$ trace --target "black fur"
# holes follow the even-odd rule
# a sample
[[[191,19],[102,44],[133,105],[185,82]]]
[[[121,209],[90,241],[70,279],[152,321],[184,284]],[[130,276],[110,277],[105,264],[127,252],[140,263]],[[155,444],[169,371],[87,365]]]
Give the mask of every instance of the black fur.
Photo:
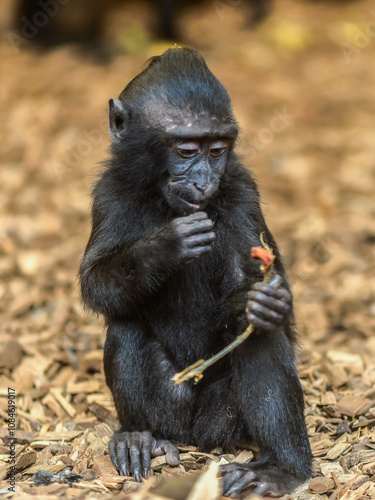
[[[106,380],[112,392],[123,432],[150,431],[156,439],[170,439],[198,446],[207,451],[216,446],[228,447],[254,439],[260,447],[260,461],[255,463],[257,470],[241,489],[253,484],[261,494],[264,483],[273,494],[282,494],[309,476],[311,459],[304,419],[303,393],[294,366],[294,334],[292,309],[280,326],[274,325],[272,331],[257,329],[247,341],[220,362],[212,366],[197,385],[188,382],[176,387],[171,380],[174,374],[199,359],[212,356],[245,330],[248,324],[246,316],[247,294],[262,277],[258,263],[250,258],[251,247],[260,245],[260,233],[276,253],[275,270],[288,296],[287,278],[276,244],[264,221],[256,184],[250,174],[240,163],[231,145],[219,187],[204,209],[216,235],[210,252],[187,264],[181,257],[181,241],[176,231],[175,219],[187,215],[168,203],[160,188],[168,174],[168,136],[163,128],[163,110],[160,103],[168,101],[177,112],[177,122],[185,113],[193,118],[201,113],[221,118],[214,133],[220,136],[222,129],[235,124],[227,91],[208,69],[203,59],[197,52],[186,49],[176,49],[154,58],[144,72],[133,80],[119,97],[125,111],[123,138],[113,144],[110,158],[95,188],[92,215],[92,232],[80,270],[83,301],[107,319],[108,328],[104,357]],[[228,494],[236,494],[234,479],[250,474],[246,465],[226,473]],[[157,111],[155,121],[145,126],[150,114],[143,112],[148,100]],[[270,310],[274,309],[275,299],[265,297],[265,301]],[[213,134],[213,130],[202,129],[202,136]]]

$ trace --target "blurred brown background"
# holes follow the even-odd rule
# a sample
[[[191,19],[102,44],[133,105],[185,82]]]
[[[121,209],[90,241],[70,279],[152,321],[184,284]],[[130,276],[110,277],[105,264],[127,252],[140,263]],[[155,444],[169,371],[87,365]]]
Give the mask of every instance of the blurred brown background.
[[[311,410],[310,435],[318,431],[316,405],[328,390],[336,399],[347,394],[373,399],[375,392],[375,272],[375,6],[371,0],[318,2],[277,0],[265,21],[250,29],[251,5],[230,1],[188,3],[175,18],[180,43],[201,49],[210,67],[229,90],[242,131],[239,147],[246,165],[254,172],[260,184],[267,220],[280,245],[292,282],[303,349],[301,374]],[[36,433],[54,430],[58,422],[92,418],[86,403],[95,401],[110,410],[111,402],[103,381],[101,365],[104,330],[101,320],[84,311],[80,302],[76,273],[89,233],[90,190],[108,146],[107,107],[109,97],[117,97],[127,82],[140,71],[145,60],[174,44],[157,39],[157,14],[149,2],[116,2],[103,12],[99,38],[87,45],[61,44],[48,49],[34,43],[37,35],[27,38],[14,29],[14,2],[2,1],[0,8],[1,37],[0,50],[0,361],[0,390],[3,397],[9,385],[17,389],[21,430]],[[66,390],[67,384],[84,381],[95,384],[82,390]],[[66,412],[51,388],[56,388],[74,410]],[[370,425],[354,438],[360,443],[364,435],[375,441]],[[0,413],[5,418],[6,398],[0,397]],[[325,418],[320,408],[318,417]]]

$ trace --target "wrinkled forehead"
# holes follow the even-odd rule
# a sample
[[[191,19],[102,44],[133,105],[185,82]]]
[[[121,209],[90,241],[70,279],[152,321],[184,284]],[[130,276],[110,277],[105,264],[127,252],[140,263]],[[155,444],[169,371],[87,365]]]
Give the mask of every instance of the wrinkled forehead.
[[[188,105],[182,109],[178,109],[165,100],[159,99],[148,101],[144,107],[144,117],[148,122],[150,127],[157,129],[170,137],[182,138],[180,137],[193,137],[214,136],[232,138],[234,139],[238,134],[238,128],[230,109],[226,114],[221,114],[203,109],[195,109]]]

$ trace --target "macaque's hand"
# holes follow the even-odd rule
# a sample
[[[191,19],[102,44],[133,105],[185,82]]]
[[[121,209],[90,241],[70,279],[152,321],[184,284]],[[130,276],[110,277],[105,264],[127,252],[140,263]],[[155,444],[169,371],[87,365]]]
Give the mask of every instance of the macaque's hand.
[[[188,262],[196,259],[208,253],[212,250],[212,244],[216,237],[215,233],[213,231],[213,222],[210,220],[205,212],[198,212],[188,216],[177,218],[171,222],[170,227],[178,240],[180,245],[180,257],[183,262]]]
[[[269,283],[258,282],[253,285],[251,290],[248,294],[248,300],[246,308],[247,319],[256,328],[264,330],[272,330],[277,326],[286,322],[291,312],[292,304],[292,297],[289,291],[283,285],[283,281],[280,275],[275,275]]]
[[[177,466],[179,463],[179,453],[177,448],[167,440],[157,440],[152,436],[150,432],[116,432],[109,442],[109,450],[111,459],[114,466],[121,476],[132,476],[135,481],[140,482],[151,474],[151,458],[156,456],[165,455],[167,464],[171,466]]]

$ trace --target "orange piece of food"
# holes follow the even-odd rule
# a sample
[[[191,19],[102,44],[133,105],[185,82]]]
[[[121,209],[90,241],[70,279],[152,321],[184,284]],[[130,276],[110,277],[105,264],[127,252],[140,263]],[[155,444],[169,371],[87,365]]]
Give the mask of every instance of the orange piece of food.
[[[275,255],[274,255],[263,247],[253,247],[251,251],[251,257],[254,259],[261,260],[262,264],[261,268],[262,272],[266,272],[272,265],[273,262],[275,258]]]

